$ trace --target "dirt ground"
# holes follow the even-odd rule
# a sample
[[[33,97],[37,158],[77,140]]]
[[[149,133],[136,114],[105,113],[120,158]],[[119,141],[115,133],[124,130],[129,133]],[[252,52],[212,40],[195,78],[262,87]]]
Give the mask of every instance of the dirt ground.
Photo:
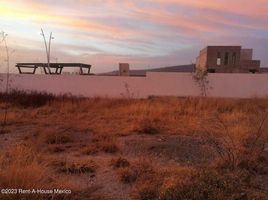
[[[96,191],[106,198],[109,199],[130,199],[131,185],[125,184],[121,182],[116,172],[111,165],[111,160],[120,157],[126,158],[131,162],[138,162],[144,160],[149,160],[154,167],[164,169],[166,168],[196,165],[202,165],[206,164],[217,156],[215,150],[203,140],[199,138],[189,136],[173,135],[163,135],[159,134],[155,135],[137,134],[123,136],[119,136],[116,138],[120,149],[117,153],[105,153],[101,152],[86,156],[82,149],[90,145],[92,139],[91,134],[86,132],[84,133],[74,133],[74,139],[80,142],[55,145],[57,148],[61,147],[61,150],[55,152],[51,144],[50,150],[45,149],[49,153],[49,157],[53,157],[57,159],[79,160],[90,159],[94,160],[97,166],[97,173],[88,173],[76,175],[73,175],[69,178],[74,179],[83,185],[89,187],[93,186],[97,188]],[[0,135],[0,147],[2,152],[7,148],[26,139],[33,137],[33,135],[29,134],[29,130],[34,128],[30,126],[17,127],[17,131],[6,134]]]
[[[38,198],[71,199],[170,199],[184,198],[178,196],[166,196],[165,184],[176,178],[201,171],[215,165],[222,160],[218,149],[226,150],[224,141],[231,139],[235,146],[233,154],[239,159],[241,142],[245,142],[248,137],[246,133],[256,129],[254,119],[260,118],[268,108],[267,99],[254,99],[255,105],[250,104],[254,100],[191,99],[162,98],[150,100],[113,100],[103,99],[79,100],[75,99],[53,100],[37,106],[31,105],[26,107],[18,103],[8,104],[8,119],[0,138],[0,159],[1,163],[0,184],[1,188],[10,187],[36,187],[49,188],[58,187],[72,190],[72,196],[38,196]],[[245,189],[235,193],[230,188],[230,195],[227,199],[257,197],[264,200],[267,196],[267,163],[265,159],[265,165],[259,164],[254,173],[254,177]],[[267,130],[263,124],[261,128],[264,133],[262,139],[264,147],[261,154],[267,156]],[[215,125],[215,112],[225,123],[220,127],[221,122]],[[24,196],[1,195],[2,199],[23,198]],[[7,103],[1,102],[1,121]],[[44,170],[44,178],[40,179],[34,176]],[[8,174],[14,173],[14,169],[17,174],[10,179]],[[222,193],[211,191],[212,197]],[[33,165],[29,174],[27,165]],[[229,171],[237,176],[238,172]],[[228,129],[223,127],[227,123]],[[21,173],[30,175],[21,176]],[[19,152],[25,152],[22,156]],[[223,198],[220,196],[215,199]],[[144,190],[153,192],[144,192]],[[10,158],[9,162],[5,161]]]

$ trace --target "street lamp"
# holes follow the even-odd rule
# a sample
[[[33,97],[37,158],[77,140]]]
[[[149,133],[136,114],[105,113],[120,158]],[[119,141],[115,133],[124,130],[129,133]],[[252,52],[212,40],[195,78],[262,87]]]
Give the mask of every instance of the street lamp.
[[[50,54],[51,44],[51,40],[55,38],[52,36],[52,32],[50,32],[49,42],[47,46],[47,43],[46,38],[44,32],[42,28],[41,29],[41,34],[43,37],[46,51],[47,61],[47,65],[49,73],[50,74],[51,74],[50,63]]]

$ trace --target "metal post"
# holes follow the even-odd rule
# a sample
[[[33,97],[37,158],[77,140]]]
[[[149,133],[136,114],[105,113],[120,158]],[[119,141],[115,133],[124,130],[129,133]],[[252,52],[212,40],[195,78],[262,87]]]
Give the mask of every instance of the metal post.
[[[47,65],[49,74],[51,74],[50,63],[50,52],[51,40],[55,38],[52,37],[52,32],[50,32],[49,45],[48,47],[47,44],[47,43],[45,35],[43,30],[41,27],[41,34],[43,37],[46,50],[47,61]]]
[[[50,55],[51,43],[52,38],[53,40],[52,33],[52,32],[50,32],[49,44],[48,51],[48,66],[50,70]]]

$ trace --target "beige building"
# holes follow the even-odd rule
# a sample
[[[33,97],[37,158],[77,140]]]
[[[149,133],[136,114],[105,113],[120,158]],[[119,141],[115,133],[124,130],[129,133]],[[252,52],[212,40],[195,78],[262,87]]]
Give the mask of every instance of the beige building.
[[[209,46],[200,51],[200,54],[197,58],[196,63],[196,69],[198,70],[207,71],[213,73],[253,73],[260,72],[260,60],[253,60],[253,49],[244,49],[240,46]]]

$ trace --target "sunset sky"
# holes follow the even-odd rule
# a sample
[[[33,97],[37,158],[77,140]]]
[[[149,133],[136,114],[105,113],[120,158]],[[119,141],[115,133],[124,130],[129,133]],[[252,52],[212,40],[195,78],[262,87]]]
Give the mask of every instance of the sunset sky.
[[[268,67],[268,0],[157,0],[36,0],[0,0],[0,31],[8,32],[8,42],[10,49],[15,50],[11,55],[11,62],[45,62],[44,44],[39,30],[43,28],[47,35],[52,31],[55,38],[52,42],[51,56],[53,62],[79,62],[93,64],[92,72],[98,73],[117,69],[119,62],[129,62],[132,69],[188,64],[195,61],[200,49],[208,45],[242,45],[247,48],[254,48],[254,58],[262,60],[262,67]]]

